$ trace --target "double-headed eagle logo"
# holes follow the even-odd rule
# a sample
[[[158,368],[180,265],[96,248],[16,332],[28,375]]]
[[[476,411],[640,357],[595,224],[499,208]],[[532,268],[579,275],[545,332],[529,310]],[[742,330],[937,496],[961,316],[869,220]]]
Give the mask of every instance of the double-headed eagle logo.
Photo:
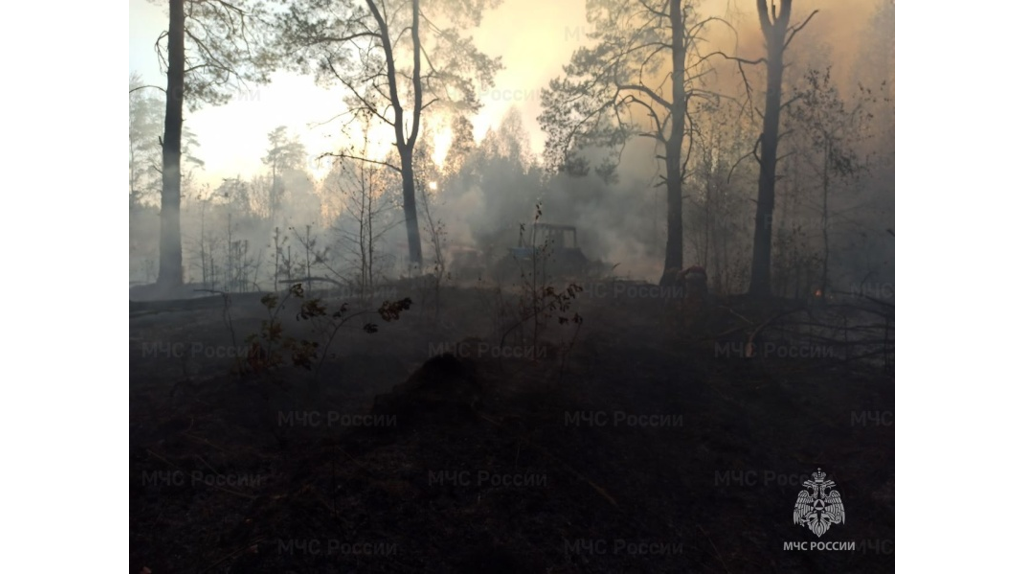
[[[801,490],[794,507],[793,516],[794,524],[808,527],[819,539],[833,524],[840,524],[845,522],[845,510],[839,493],[835,488],[835,482],[831,480],[825,480],[826,474],[819,468],[812,474],[813,480],[807,480],[802,483],[808,490]]]

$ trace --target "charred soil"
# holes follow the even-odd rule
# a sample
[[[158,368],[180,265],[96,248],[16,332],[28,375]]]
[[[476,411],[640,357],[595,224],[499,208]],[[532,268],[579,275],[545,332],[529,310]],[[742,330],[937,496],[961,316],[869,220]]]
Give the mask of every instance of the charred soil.
[[[238,372],[248,352],[245,336],[259,331],[267,313],[253,297],[237,297],[226,314],[219,297],[202,304],[132,307],[130,322],[130,534],[132,571],[175,572],[780,572],[811,571],[878,572],[894,569],[894,383],[888,318],[881,348],[867,332],[877,319],[840,308],[810,308],[790,302],[716,301],[696,329],[671,300],[578,298],[575,302],[583,326],[561,325],[553,317],[542,330],[510,329],[496,317],[492,292],[481,288],[445,288],[440,311],[413,303],[413,309],[371,334],[347,326],[331,344],[319,373],[286,364],[264,373]],[[841,494],[847,519],[818,537],[794,521],[794,505],[804,484],[819,467]],[[853,550],[783,550],[792,541],[853,543]],[[285,330],[302,330],[293,313],[283,313]],[[850,337],[864,341],[853,353]]]

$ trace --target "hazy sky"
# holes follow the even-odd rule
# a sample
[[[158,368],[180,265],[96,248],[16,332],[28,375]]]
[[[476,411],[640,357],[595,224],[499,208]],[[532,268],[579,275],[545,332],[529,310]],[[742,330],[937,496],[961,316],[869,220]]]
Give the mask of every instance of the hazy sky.
[[[263,168],[260,159],[265,153],[267,133],[280,125],[286,125],[300,135],[311,154],[331,151],[337,144],[337,126],[309,127],[327,120],[341,111],[342,90],[329,91],[316,87],[312,78],[279,72],[271,85],[255,87],[251,93],[240,94],[226,106],[204,108],[192,115],[186,110],[186,125],[197,134],[200,145],[197,155],[206,162],[206,173],[212,180],[237,174],[249,175]],[[497,74],[495,87],[479,95],[484,108],[474,122],[477,139],[481,138],[489,126],[496,126],[509,107],[519,105],[536,153],[542,149],[543,137],[535,121],[540,111],[540,88],[558,73],[585,35],[584,0],[561,0],[544,4],[545,17],[538,19],[536,9],[526,5],[541,3],[512,0],[485,15],[482,27],[476,32],[477,44],[485,53],[502,56],[506,69]],[[167,26],[166,7],[154,5],[146,0],[130,0],[129,71],[141,72],[146,83],[165,86],[153,45],[155,40]]]
[[[474,122],[478,142],[489,126],[496,126],[510,106],[519,106],[535,153],[541,152],[544,137],[535,120],[540,111],[540,89],[561,72],[561,68],[586,38],[585,0],[506,0],[500,8],[486,13],[481,27],[475,34],[478,47],[487,54],[502,56],[505,69],[497,74],[495,87],[479,95],[484,108]],[[210,182],[238,174],[249,176],[261,170],[269,131],[284,124],[298,134],[312,155],[334,150],[339,144],[337,124],[316,127],[341,111],[342,90],[329,91],[316,87],[312,78],[279,72],[271,85],[254,87],[251,92],[240,94],[226,106],[204,108],[185,117],[186,126],[197,134],[200,145],[197,155],[206,162],[206,177]],[[164,86],[153,44],[167,24],[166,7],[143,0],[129,0],[129,71],[141,72],[146,83]],[[795,2],[794,19],[807,14],[813,7],[824,8],[811,27],[837,45],[848,44],[843,35],[853,32],[851,15],[864,16],[875,5],[874,1],[851,2],[819,1]],[[746,14],[738,24],[744,56],[760,57],[761,39],[756,27],[755,1],[717,0],[703,2],[700,9],[706,14],[727,15],[735,22],[740,11]]]

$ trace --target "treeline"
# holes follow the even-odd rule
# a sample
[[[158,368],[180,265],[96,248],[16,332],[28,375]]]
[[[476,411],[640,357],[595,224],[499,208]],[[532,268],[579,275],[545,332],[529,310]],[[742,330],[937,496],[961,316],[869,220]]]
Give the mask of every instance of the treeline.
[[[318,3],[301,3],[273,15],[261,57],[264,68],[294,68],[345,89],[347,121],[341,129],[349,144],[322,159],[332,166],[325,178],[313,176],[316,152],[310,153],[283,127],[269,134],[262,172],[229,179],[214,186],[198,184],[200,146],[186,128],[181,135],[181,234],[183,278],[218,290],[264,290],[297,277],[319,276],[367,293],[386,278],[430,272],[443,277],[455,249],[477,248],[493,259],[515,244],[520,225],[540,210],[545,221],[577,225],[581,247],[590,258],[619,264],[615,274],[663,281],[676,267],[705,266],[714,291],[736,293],[751,290],[758,265],[758,234],[768,230],[770,292],[789,297],[825,296],[866,284],[891,284],[894,274],[894,4],[881,1],[851,54],[834,57],[824,31],[815,32],[814,10],[795,16],[788,0],[777,7],[755,0],[764,39],[780,37],[785,61],[776,100],[778,122],[771,178],[766,179],[766,112],[773,104],[771,54],[740,54],[725,39],[742,28],[734,15],[701,14],[695,2],[671,2],[667,13],[638,0],[587,3],[594,30],[544,92],[540,123],[548,140],[542,153],[534,156],[520,112],[514,108],[477,143],[470,119],[481,109],[475,93],[490,88],[500,64],[437,30],[422,32],[419,43],[377,34],[357,54],[342,48],[331,34],[365,26],[393,31],[388,21],[412,25],[428,10],[416,2],[387,13],[374,13],[375,1],[325,19]],[[133,282],[157,281],[161,256],[160,200],[166,189],[159,136],[165,131],[165,99],[144,90],[130,90],[130,272]],[[351,81],[362,69],[391,61],[395,64],[361,85]],[[442,162],[433,162],[435,137],[445,131],[451,143]],[[371,141],[369,134],[381,126],[395,128],[395,142]],[[430,72],[412,73],[428,51],[442,56]],[[279,57],[286,46],[299,57],[290,64]],[[373,157],[382,142],[391,144],[387,157]],[[445,21],[460,21],[461,16],[444,12]],[[464,65],[472,59],[476,80]],[[438,72],[443,63],[454,75]]]

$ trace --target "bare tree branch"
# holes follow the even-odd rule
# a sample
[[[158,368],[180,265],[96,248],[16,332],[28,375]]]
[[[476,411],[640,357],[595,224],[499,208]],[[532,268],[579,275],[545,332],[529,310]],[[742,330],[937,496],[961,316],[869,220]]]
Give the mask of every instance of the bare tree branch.
[[[144,88],[154,88],[166,93],[166,89],[162,87],[154,85],[141,85],[134,88],[130,88],[129,92],[130,94],[136,91],[140,90]]]
[[[783,49],[787,48],[790,43],[798,32],[802,30],[818,12],[818,10],[814,10],[805,20],[802,24],[790,30],[789,36],[783,45]]]
[[[389,168],[401,174],[401,168],[385,161],[380,161],[358,156],[347,154],[343,152],[337,153],[325,152],[327,153],[320,154],[317,159],[321,159],[325,157],[332,157],[342,159],[350,159],[382,166]]]

